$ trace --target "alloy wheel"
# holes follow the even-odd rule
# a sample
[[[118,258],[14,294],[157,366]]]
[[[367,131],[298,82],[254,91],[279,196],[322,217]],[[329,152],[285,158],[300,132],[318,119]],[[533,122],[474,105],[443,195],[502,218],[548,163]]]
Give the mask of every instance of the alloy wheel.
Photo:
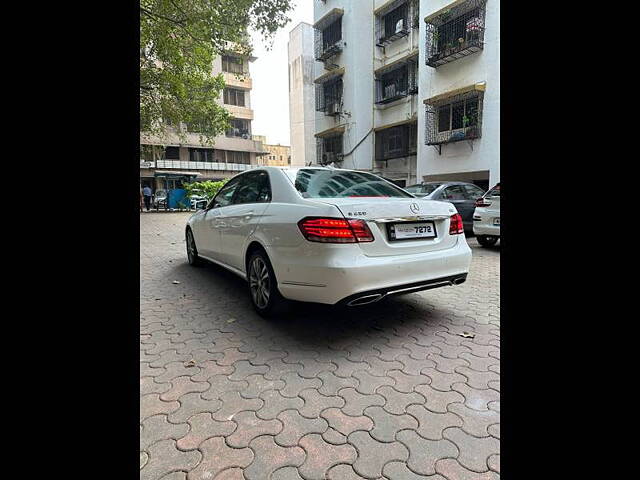
[[[271,291],[270,288],[270,278],[268,269],[264,261],[261,257],[256,257],[252,260],[249,277],[249,282],[252,298],[257,307],[263,310],[268,304]]]

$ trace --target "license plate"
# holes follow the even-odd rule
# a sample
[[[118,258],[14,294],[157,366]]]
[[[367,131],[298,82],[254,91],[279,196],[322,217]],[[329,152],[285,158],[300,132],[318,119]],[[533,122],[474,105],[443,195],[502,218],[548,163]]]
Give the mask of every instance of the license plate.
[[[401,223],[391,224],[389,227],[389,236],[390,240],[400,240],[415,239],[432,238],[436,237],[436,232],[434,222],[413,222],[411,223]]]
[[[500,224],[500,218],[494,218],[494,220],[493,224],[497,226],[501,225]]]

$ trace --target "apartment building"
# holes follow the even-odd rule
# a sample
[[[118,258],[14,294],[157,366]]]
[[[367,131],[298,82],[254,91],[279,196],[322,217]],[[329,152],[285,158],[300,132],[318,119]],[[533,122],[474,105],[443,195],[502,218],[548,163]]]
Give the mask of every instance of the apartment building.
[[[316,0],[314,7],[314,42],[316,98],[316,158],[318,163],[372,171],[404,186],[426,180],[451,179],[474,181],[481,185],[499,181],[499,0],[434,1],[429,0]],[[492,44],[485,49],[486,39]]]
[[[314,31],[313,26],[305,22],[301,22],[289,32],[288,53],[290,133],[291,149],[291,166],[302,166],[316,163],[315,138],[315,113],[314,109],[315,95],[314,81],[315,75],[314,42]]]
[[[141,132],[140,136],[141,150],[140,177],[142,185],[149,185],[153,190],[181,188],[183,182],[224,179],[251,168],[258,164],[258,158],[266,154],[261,141],[253,139],[251,126],[254,115],[251,105],[252,80],[250,74],[249,65],[256,57],[243,57],[231,49],[223,55],[216,58],[213,65],[212,75],[222,73],[226,86],[219,101],[232,115],[231,125],[224,135],[215,138],[214,146],[204,144],[200,138],[197,125],[181,124],[179,127],[169,127],[167,135],[160,137]],[[181,129],[184,134],[183,139],[178,135],[177,128]]]
[[[258,162],[260,165],[275,166],[284,166],[282,167],[292,166],[291,148],[292,147],[278,144],[270,144],[264,143],[263,148],[267,153],[261,157]]]

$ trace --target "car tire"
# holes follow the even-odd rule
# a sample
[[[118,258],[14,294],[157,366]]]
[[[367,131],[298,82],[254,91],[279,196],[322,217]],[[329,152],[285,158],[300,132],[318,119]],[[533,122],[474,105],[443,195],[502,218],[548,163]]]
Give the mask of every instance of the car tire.
[[[194,237],[192,232],[190,228],[186,232],[185,240],[186,244],[188,263],[192,266],[199,266],[203,264],[203,260],[199,257]]]
[[[287,300],[283,298],[278,289],[276,277],[266,252],[262,250],[258,250],[252,253],[247,264],[247,281],[250,298],[255,311],[260,315],[267,318],[272,317],[283,311]]]
[[[476,238],[479,244],[484,247],[489,247],[493,246],[497,243],[498,239],[499,238],[494,236],[478,235],[480,236],[476,236]]]

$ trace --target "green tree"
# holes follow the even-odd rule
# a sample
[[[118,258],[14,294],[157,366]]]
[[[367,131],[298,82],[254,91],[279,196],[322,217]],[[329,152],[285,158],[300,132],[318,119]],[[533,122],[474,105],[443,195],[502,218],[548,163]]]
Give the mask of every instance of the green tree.
[[[215,101],[220,98],[224,83],[222,75],[212,76],[212,63],[215,57],[231,49],[246,58],[252,52],[247,33],[249,28],[261,34],[265,40],[270,40],[275,32],[289,21],[287,14],[292,8],[292,0],[140,0],[140,127],[142,131],[162,135],[167,125],[177,125],[184,123],[198,125],[202,142],[209,143],[229,126],[229,113]]]
[[[205,197],[210,201],[217,193],[226,183],[229,179],[225,179],[220,181],[207,181],[187,183],[183,184],[183,187],[186,191],[186,196],[189,197],[192,195],[201,195]]]

